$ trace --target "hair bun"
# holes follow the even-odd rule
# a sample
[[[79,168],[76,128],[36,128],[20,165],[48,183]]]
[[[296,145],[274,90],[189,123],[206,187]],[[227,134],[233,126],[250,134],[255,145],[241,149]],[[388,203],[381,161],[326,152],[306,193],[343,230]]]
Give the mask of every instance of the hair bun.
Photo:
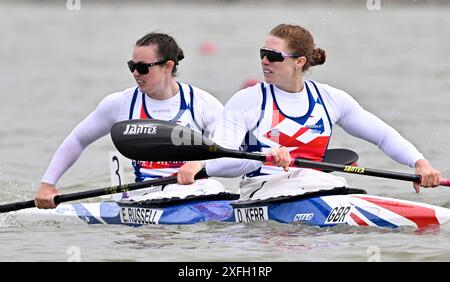
[[[180,49],[179,48],[179,53],[177,59],[177,61],[182,61],[180,60],[184,59],[184,55],[182,50]]]
[[[326,55],[324,50],[320,48],[315,48],[312,55],[312,59],[313,61],[311,65],[321,65],[325,62],[326,58]]]

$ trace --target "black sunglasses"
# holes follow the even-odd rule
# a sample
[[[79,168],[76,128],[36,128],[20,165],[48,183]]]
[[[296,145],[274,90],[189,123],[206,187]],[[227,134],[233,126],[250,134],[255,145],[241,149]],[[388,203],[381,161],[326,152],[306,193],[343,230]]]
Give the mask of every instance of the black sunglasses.
[[[301,56],[299,55],[287,53],[281,51],[265,48],[260,48],[260,58],[262,59],[265,57],[267,57],[268,61],[271,62],[280,62],[284,61],[284,58],[288,57],[293,58],[297,58]]]
[[[142,75],[146,74],[149,72],[149,68],[153,66],[158,65],[164,64],[168,61],[161,61],[150,63],[144,63],[140,62],[136,63],[133,61],[131,60],[127,62],[129,69],[132,73],[136,69],[138,73]]]

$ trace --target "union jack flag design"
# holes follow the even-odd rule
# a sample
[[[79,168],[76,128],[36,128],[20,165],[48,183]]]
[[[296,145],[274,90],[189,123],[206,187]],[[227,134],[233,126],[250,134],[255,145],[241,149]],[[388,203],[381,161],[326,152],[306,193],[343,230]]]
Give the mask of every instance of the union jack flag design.
[[[181,161],[167,162],[137,161],[133,161],[134,172],[135,172],[137,182],[157,178],[169,176],[177,173],[179,167],[186,163]],[[201,133],[202,131],[195,119],[193,107],[193,96],[194,94],[193,89],[189,84],[189,93],[185,93],[182,84],[178,83],[180,91],[180,108],[178,112],[170,121],[171,122],[180,124]],[[146,103],[145,94],[140,92],[136,87],[130,107],[129,119],[154,119],[149,113]]]
[[[321,162],[328,145],[332,131],[332,125],[318,88],[314,82],[310,81],[305,81],[305,86],[309,104],[308,111],[302,116],[294,117],[284,114],[277,101],[273,85],[261,83],[261,90],[263,97],[263,102],[261,106],[261,112],[259,120],[256,126],[248,132],[243,145],[243,149],[247,151],[256,151],[267,152],[272,148],[285,147],[290,153],[293,158],[303,158]],[[268,165],[264,165],[261,169],[248,175],[249,176],[256,176],[262,174],[277,174],[284,171],[280,168]],[[270,93],[266,90],[269,87]]]

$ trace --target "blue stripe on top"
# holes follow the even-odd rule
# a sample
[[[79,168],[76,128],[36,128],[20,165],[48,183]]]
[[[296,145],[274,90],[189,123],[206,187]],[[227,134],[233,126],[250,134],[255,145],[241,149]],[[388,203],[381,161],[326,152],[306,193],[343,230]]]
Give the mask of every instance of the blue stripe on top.
[[[314,108],[315,104],[312,94],[307,84],[305,83],[306,88],[308,97],[309,105],[308,111],[305,115],[298,117],[294,117],[287,115],[282,111],[277,102],[275,92],[274,94],[274,89],[272,83],[270,86],[272,97],[277,108],[283,116],[303,125],[310,116]]]
[[[181,117],[185,110],[189,108],[186,102],[183,89],[180,83],[178,81],[177,83],[179,87],[180,95],[180,108],[178,112],[175,116],[175,117],[170,120],[170,122],[175,122]],[[138,92],[138,87],[137,87],[133,95],[132,104],[131,102],[130,110],[129,119],[132,119]],[[141,93],[142,103],[146,116],[150,119],[154,119],[149,113],[147,109],[145,95],[145,93]],[[191,90],[191,96],[192,98],[193,92],[191,86],[189,84],[189,86]],[[193,112],[193,109],[191,109],[191,112]]]
[[[331,119],[326,106],[323,100],[322,96],[319,91],[318,88],[315,83],[311,80],[308,81],[311,82],[315,89],[317,94],[318,94],[318,102],[319,100],[321,105],[322,104],[324,108],[326,114],[330,125],[330,127],[331,131],[333,127],[332,124]]]
[[[139,89],[137,86],[134,92],[130,107],[129,118],[130,119],[132,119],[133,115],[133,113],[134,109],[138,94],[138,89]]]

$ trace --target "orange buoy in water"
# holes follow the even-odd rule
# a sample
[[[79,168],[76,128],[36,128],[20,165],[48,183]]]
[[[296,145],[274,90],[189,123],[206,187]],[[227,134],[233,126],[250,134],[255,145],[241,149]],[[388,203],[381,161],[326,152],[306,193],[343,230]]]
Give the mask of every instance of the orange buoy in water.
[[[217,47],[214,43],[205,41],[201,44],[199,49],[201,54],[207,55],[211,55],[217,52]]]

